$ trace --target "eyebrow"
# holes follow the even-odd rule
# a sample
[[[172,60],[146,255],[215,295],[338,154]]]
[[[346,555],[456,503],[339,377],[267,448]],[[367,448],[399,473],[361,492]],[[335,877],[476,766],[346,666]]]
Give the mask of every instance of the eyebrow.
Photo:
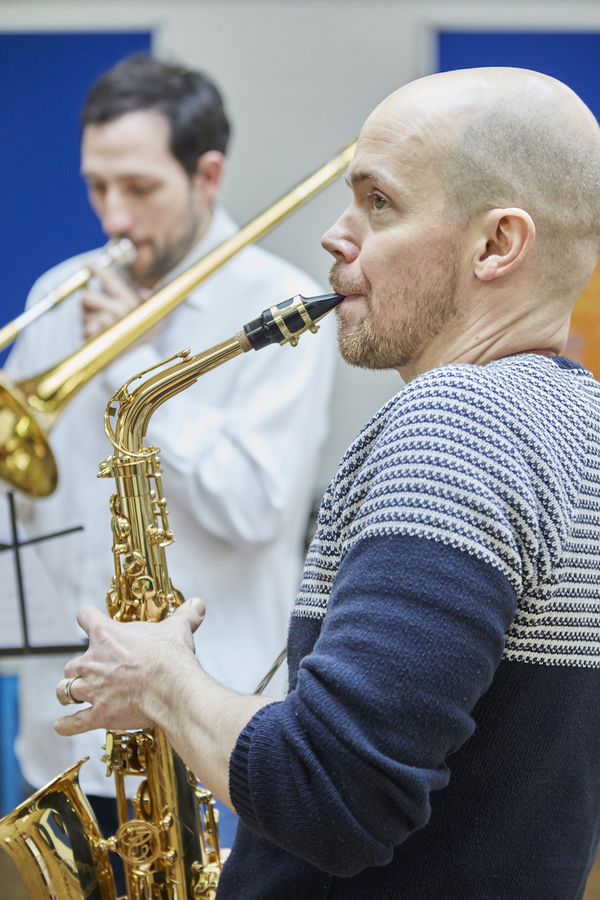
[[[148,173],[132,172],[116,176],[116,181],[123,182],[135,180],[160,180],[158,175]],[[79,170],[83,179],[87,181],[92,180],[104,180],[103,176],[90,171]]]
[[[386,179],[381,173],[376,170],[370,171],[355,171],[345,176],[345,180],[347,185],[352,188],[367,181],[385,181]]]

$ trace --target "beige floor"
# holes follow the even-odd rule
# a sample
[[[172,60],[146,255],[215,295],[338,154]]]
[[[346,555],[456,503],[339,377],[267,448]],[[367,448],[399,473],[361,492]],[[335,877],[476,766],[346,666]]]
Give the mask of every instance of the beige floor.
[[[593,867],[589,877],[584,895],[583,900],[600,900],[600,853]]]

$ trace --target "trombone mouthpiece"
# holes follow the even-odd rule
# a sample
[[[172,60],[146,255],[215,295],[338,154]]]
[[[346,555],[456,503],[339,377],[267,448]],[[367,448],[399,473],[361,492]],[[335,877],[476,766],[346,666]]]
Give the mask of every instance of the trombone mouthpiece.
[[[264,311],[260,317],[250,322],[243,327],[244,334],[253,349],[258,350],[270,344],[290,342],[295,347],[300,335],[309,330],[314,332],[318,331],[316,322],[344,300],[344,295],[332,293],[309,298],[298,295]]]
[[[113,236],[106,245],[96,263],[102,267],[107,267],[112,265],[119,266],[127,266],[135,260],[136,254],[135,247],[130,239],[123,237]]]

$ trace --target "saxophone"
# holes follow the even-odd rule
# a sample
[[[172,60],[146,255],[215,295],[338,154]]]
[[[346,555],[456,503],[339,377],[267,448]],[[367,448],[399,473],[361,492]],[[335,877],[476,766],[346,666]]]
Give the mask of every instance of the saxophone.
[[[197,781],[171,747],[161,729],[156,727],[137,731],[107,731],[104,760],[115,779],[119,827],[115,835],[104,839],[77,778],[83,760],[29,798],[0,822],[0,846],[13,858],[32,900],[116,900],[109,854],[116,851],[123,859],[128,900],[215,900],[221,865],[217,818],[213,797]],[[231,338],[193,357],[188,350],[134,376],[110,399],[105,416],[105,430],[115,452],[100,465],[99,477],[115,478],[116,488],[111,504],[115,572],[106,601],[110,617],[121,622],[164,620],[184,601],[181,593],[170,583],[165,548],[175,540],[169,526],[161,478],[159,449],[142,445],[150,418],[159,406],[197,381],[201,375],[251,349],[258,350],[275,343],[296,345],[302,332],[318,330],[317,321],[344,299],[340,294],[330,294],[306,299],[299,295],[269,309]],[[125,786],[128,775],[141,779],[129,816]]]

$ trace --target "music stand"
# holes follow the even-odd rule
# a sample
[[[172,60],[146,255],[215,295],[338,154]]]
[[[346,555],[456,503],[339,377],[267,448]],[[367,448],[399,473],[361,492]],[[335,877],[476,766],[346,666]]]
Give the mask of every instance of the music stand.
[[[21,548],[83,530],[83,526],[78,526],[26,540],[21,540],[18,534],[17,521],[15,507],[14,492],[8,492],[7,496],[9,508],[9,520],[12,539],[10,543],[0,542],[0,553],[11,551],[13,555],[20,619],[23,637],[23,645],[16,647],[0,647],[0,657],[65,653],[75,653],[84,652],[87,647],[87,642],[63,645],[32,645],[30,641],[30,630],[28,626],[27,610],[21,561]]]

